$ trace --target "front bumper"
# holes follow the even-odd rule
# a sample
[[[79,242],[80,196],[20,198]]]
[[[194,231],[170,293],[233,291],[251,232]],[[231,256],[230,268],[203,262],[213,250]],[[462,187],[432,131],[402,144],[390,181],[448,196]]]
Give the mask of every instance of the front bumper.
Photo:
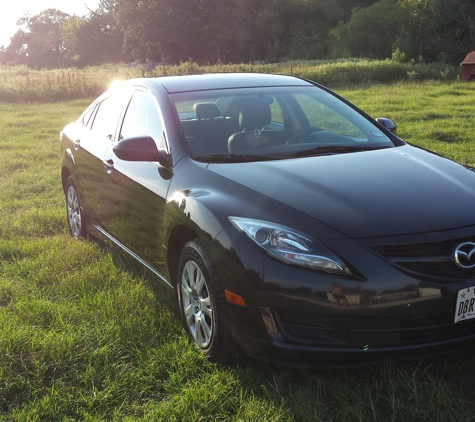
[[[267,256],[255,248],[240,234],[230,229],[221,233],[217,240],[222,252],[216,252],[220,260],[219,267],[226,267],[225,288],[243,297],[248,305],[244,309],[228,303],[234,337],[246,353],[254,357],[293,366],[318,366],[329,363],[340,365],[355,364],[383,359],[406,358],[447,352],[452,350],[475,346],[475,320],[453,323],[458,290],[475,285],[475,279],[459,280],[442,280],[410,274],[389,263],[368,248],[350,239],[339,239],[325,243],[346,259],[350,257],[350,264],[359,271],[356,277],[323,273],[287,265]],[[346,294],[335,294],[331,287],[337,282]]]

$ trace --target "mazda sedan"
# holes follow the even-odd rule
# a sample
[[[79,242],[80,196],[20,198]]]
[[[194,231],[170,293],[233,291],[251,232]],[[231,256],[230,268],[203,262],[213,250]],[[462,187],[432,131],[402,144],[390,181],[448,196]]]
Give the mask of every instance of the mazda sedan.
[[[94,101],[74,123],[67,125],[61,133],[61,177],[65,195],[69,229],[73,238],[85,238],[88,234],[109,240],[142,264],[175,291],[185,330],[197,349],[214,362],[227,362],[240,350],[257,358],[293,365],[343,364],[440,352],[475,345],[475,171],[431,152],[407,144],[395,135],[396,126],[390,119],[371,117],[326,88],[308,80],[290,76],[250,74],[217,74],[139,79],[119,83]]]

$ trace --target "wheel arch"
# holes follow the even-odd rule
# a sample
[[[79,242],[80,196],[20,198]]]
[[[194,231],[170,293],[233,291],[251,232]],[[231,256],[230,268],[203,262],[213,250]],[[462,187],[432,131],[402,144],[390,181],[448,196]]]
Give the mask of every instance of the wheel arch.
[[[209,198],[209,195],[203,195],[203,191],[199,191],[200,196],[193,196],[187,190],[185,194],[177,195],[177,199],[172,198],[168,203],[165,209],[165,222],[163,243],[167,249],[167,258],[166,260],[168,275],[174,286],[177,281],[178,265],[181,253],[185,245],[190,241],[197,238],[201,239],[210,245],[213,240],[223,229],[222,223],[208,206],[204,198]]]
[[[67,166],[63,166],[61,170],[61,178],[63,191],[65,191],[67,181],[69,177],[70,175],[71,177],[71,172]]]
[[[189,227],[181,225],[174,228],[171,233],[168,242],[168,254],[167,261],[169,273],[172,282],[175,287],[177,281],[178,267],[181,252],[186,244],[190,241],[196,238],[200,238],[200,236],[193,230]]]

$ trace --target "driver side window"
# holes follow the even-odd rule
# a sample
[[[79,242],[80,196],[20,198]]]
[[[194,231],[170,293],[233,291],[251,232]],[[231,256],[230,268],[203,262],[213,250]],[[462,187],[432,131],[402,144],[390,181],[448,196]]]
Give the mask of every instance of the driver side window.
[[[132,137],[143,136],[149,136],[153,138],[157,144],[158,148],[167,150],[163,127],[159,111],[153,97],[149,94],[136,90],[127,109],[120,132],[119,140]]]

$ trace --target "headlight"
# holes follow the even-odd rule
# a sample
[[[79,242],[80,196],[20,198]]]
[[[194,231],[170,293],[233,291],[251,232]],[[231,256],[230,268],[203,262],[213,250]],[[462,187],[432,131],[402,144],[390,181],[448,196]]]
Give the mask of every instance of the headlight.
[[[265,221],[231,216],[229,219],[234,226],[242,232],[258,246],[271,256],[283,262],[295,265],[328,272],[345,274],[350,275],[351,273],[347,266],[334,253],[321,243],[285,226]]]

